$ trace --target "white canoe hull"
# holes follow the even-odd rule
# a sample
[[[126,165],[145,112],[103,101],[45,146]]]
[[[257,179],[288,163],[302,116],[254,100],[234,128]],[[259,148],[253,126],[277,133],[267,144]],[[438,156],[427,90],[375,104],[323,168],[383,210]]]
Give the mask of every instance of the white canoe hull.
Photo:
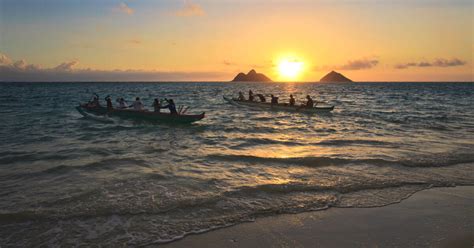
[[[239,100],[224,96],[223,99],[232,104],[238,106],[242,106],[257,109],[271,110],[282,111],[296,112],[307,113],[326,113],[331,112],[334,108],[334,106],[316,106],[312,108],[308,108],[299,106],[291,106],[283,104],[276,104],[266,103],[251,101],[239,101]]]

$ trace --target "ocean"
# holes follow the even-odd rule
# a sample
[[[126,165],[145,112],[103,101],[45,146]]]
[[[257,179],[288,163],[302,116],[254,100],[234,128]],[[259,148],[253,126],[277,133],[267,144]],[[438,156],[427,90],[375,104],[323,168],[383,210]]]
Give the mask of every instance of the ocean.
[[[185,82],[179,83],[0,83],[0,243],[2,247],[47,246],[140,246],[170,242],[192,233],[198,233],[253,220],[258,217],[327,209],[333,207],[378,207],[399,202],[415,192],[432,187],[474,185],[474,83],[254,83]],[[123,97],[130,103],[138,95],[150,110],[154,98],[173,98],[177,105],[191,106],[188,113],[206,112],[206,118],[191,125],[156,124],[106,117],[83,117],[74,109],[78,104],[89,100],[93,93],[114,98]],[[336,105],[332,114],[308,114],[247,109],[228,104],[221,97],[249,91],[280,96],[280,102],[287,101],[290,92],[300,101],[309,93],[316,100]]]

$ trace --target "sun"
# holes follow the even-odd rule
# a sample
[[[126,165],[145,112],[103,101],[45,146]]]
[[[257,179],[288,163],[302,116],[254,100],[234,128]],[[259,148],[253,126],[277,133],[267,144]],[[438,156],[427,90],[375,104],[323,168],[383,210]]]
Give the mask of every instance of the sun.
[[[293,80],[297,79],[301,72],[303,68],[303,62],[300,61],[295,59],[282,59],[278,64],[278,71],[281,77],[286,80]]]

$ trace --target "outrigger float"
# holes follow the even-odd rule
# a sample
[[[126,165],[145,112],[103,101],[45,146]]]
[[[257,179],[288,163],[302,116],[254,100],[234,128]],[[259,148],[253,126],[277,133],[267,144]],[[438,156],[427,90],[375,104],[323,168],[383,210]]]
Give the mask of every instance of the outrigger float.
[[[224,100],[233,105],[247,107],[255,109],[271,110],[282,111],[296,112],[307,113],[326,113],[331,112],[334,108],[334,106],[324,105],[326,106],[319,106],[317,105],[313,107],[296,106],[291,106],[287,104],[278,103],[280,104],[274,104],[266,102],[260,102],[244,100],[237,100],[239,99],[223,96]]]
[[[126,119],[141,120],[145,121],[158,122],[178,123],[185,124],[193,123],[202,119],[205,117],[205,112],[198,114],[194,115],[188,114],[174,114],[158,112],[144,111],[139,111],[128,109],[113,109],[109,110],[105,107],[101,106],[90,106],[87,104],[82,104],[76,107],[77,111],[85,116],[89,113],[96,115],[102,115],[115,116]]]

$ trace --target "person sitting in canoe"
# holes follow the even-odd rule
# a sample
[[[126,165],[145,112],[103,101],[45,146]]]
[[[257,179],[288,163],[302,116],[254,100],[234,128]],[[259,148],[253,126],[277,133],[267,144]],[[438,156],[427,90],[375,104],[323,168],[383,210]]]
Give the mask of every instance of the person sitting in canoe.
[[[238,101],[245,101],[245,98],[242,92],[239,92]]]
[[[175,104],[173,100],[174,99],[166,99],[165,97],[165,101],[169,104],[165,106],[160,107],[163,108],[168,108],[170,112],[172,115],[176,115],[178,114],[176,108]]]
[[[153,103],[152,106],[154,108],[154,112],[158,112],[159,113],[161,109],[161,104],[159,100],[160,99],[155,98]]]
[[[275,97],[272,93],[271,95],[271,104],[278,104],[278,97]]]
[[[289,104],[290,106],[294,106],[296,102],[295,99],[291,93],[290,95]]]
[[[307,101],[305,105],[306,108],[313,108],[314,104],[314,101],[312,99],[308,94],[306,97]]]
[[[257,95],[259,98],[261,102],[266,102],[266,100],[264,96],[262,95],[264,94],[257,94]]]
[[[249,90],[249,96],[248,100],[250,101],[254,101],[254,96],[252,90]]]
[[[96,93],[92,101],[92,104],[95,106],[100,106],[99,97]]]
[[[110,96],[109,94],[106,98],[105,96],[105,100],[107,104],[107,109],[108,111],[113,110],[113,108],[112,101]]]
[[[119,105],[118,107],[119,109],[123,109],[127,108],[127,105],[124,99],[125,98],[120,98],[115,101],[117,101]]]
[[[94,93],[94,96],[93,97],[87,104],[88,107],[96,107],[100,106],[99,97],[98,95]]]
[[[139,97],[136,97],[136,100],[133,102],[131,106],[128,107],[134,107],[132,108],[136,111],[142,111],[144,110],[144,106]]]

